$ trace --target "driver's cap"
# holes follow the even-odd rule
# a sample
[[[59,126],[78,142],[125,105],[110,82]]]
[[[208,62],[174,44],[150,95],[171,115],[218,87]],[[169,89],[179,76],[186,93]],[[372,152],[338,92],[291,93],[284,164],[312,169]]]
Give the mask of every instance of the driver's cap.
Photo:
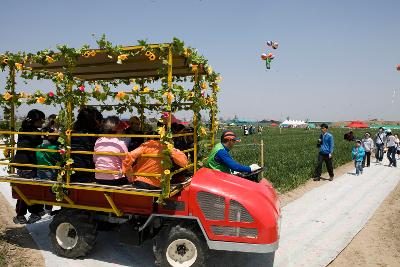
[[[222,133],[222,139],[231,140],[233,140],[237,142],[240,142],[241,140],[242,139],[238,138],[234,132],[229,130],[227,130]]]

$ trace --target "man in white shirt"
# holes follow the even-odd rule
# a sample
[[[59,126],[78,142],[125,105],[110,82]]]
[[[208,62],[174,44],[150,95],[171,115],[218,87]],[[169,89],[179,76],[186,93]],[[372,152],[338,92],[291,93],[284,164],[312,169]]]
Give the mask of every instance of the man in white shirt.
[[[378,132],[375,137],[376,154],[375,155],[376,159],[376,163],[382,163],[384,152],[384,147],[386,139],[386,136],[383,127],[380,127]]]

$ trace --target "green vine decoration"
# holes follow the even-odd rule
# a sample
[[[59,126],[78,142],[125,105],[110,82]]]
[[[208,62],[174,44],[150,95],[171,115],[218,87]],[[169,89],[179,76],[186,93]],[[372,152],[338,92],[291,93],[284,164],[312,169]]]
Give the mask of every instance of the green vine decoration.
[[[213,70],[206,59],[193,48],[185,46],[184,42],[176,38],[170,44],[152,45],[148,44],[146,40],[138,40],[139,49],[133,49],[125,48],[119,45],[114,45],[103,34],[96,42],[99,48],[92,48],[86,44],[79,48],[71,48],[66,45],[58,45],[55,50],[47,49],[33,53],[18,52],[14,53],[7,52],[0,55],[0,71],[8,70],[17,72],[25,81],[35,79],[40,80],[44,79],[54,81],[55,89],[44,92],[40,90],[31,93],[21,92],[17,93],[12,91],[14,79],[9,75],[4,92],[0,96],[0,105],[4,110],[4,115],[9,116],[12,104],[17,107],[24,103],[29,105],[34,104],[61,106],[61,110],[58,116],[61,131],[59,140],[61,144],[60,151],[62,159],[58,164],[60,169],[56,184],[52,189],[58,200],[62,200],[65,190],[64,185],[66,173],[73,174],[68,167],[73,163],[67,154],[62,152],[68,151],[66,144],[67,121],[65,112],[67,103],[71,103],[75,108],[87,104],[91,98],[102,104],[100,110],[115,110],[117,114],[145,109],[150,111],[173,112],[180,110],[192,110],[197,114],[198,122],[197,132],[199,140],[207,137],[218,129],[215,125],[208,128],[203,124],[200,111],[205,110],[211,111],[210,119],[216,123],[217,105],[217,94],[219,89],[220,75]],[[150,60],[159,60],[161,65],[157,72],[157,77],[152,77],[136,79],[128,79],[85,81],[74,78],[72,74],[78,59],[95,57],[97,53],[105,53],[110,60],[114,60],[118,64],[123,64],[127,59],[144,55]],[[180,55],[184,56],[193,73],[191,77],[173,77],[171,87],[168,83],[168,56],[171,48],[173,55]],[[168,171],[172,165],[170,154],[173,147],[172,133],[160,128],[158,129],[164,148],[163,152],[165,158],[162,162],[163,168],[167,172],[162,174],[162,185],[171,177]],[[61,60],[66,63],[62,71],[55,73],[37,70],[33,71],[29,66],[36,64],[47,65]],[[202,70],[205,74],[200,77],[192,90],[186,90],[181,83],[194,82],[194,75],[197,70]],[[114,91],[113,88],[123,85],[131,87],[129,91]],[[153,88],[144,85],[155,83],[160,82],[162,88]],[[116,105],[105,105],[110,102]],[[72,90],[66,89],[72,85]],[[11,154],[7,152],[7,159]],[[163,191],[163,198],[167,193]],[[182,105],[187,102],[192,104]]]

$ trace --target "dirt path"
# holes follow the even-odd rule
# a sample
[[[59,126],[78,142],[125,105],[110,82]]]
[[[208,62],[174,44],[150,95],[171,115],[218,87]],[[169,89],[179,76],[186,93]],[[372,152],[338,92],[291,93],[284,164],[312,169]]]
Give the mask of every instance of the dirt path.
[[[12,208],[4,198],[2,194],[0,194],[0,266],[36,267],[45,266],[43,257],[40,251],[24,226],[16,225],[12,222],[12,218],[14,215],[14,211]]]
[[[355,237],[352,241],[328,267],[356,266],[391,266],[396,267],[400,266],[400,183],[385,200],[366,225]]]

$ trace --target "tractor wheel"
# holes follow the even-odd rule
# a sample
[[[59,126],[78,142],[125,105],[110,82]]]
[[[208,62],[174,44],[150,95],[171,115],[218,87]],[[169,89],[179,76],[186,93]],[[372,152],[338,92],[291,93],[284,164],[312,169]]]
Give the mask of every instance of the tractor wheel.
[[[91,218],[90,213],[80,210],[66,209],[68,210],[63,210],[55,215],[49,226],[50,228],[50,234],[51,240],[55,253],[60,256],[68,258],[75,258],[82,257],[89,253],[95,244],[97,233],[97,225]]]
[[[156,265],[163,267],[186,267],[193,266],[191,267],[205,266],[206,258],[208,247],[201,233],[192,225],[172,225],[174,226],[164,227],[155,238],[154,241],[153,249],[156,261]]]

